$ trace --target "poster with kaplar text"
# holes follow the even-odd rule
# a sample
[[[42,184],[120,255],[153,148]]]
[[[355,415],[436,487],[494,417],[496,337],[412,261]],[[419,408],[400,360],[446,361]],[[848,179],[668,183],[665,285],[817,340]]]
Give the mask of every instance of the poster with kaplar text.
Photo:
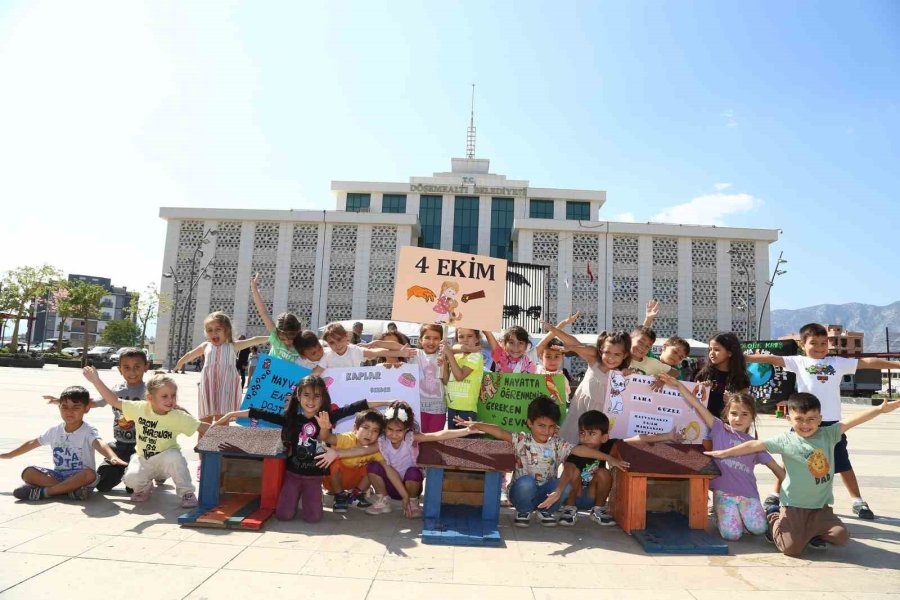
[[[435,323],[448,326],[494,331],[502,328],[502,311],[505,297],[507,260],[477,255],[407,246],[400,249],[393,303],[392,319],[420,323]]]

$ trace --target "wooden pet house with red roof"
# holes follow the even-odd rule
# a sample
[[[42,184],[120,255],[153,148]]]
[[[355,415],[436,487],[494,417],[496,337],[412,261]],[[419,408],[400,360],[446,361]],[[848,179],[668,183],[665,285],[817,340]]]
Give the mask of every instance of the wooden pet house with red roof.
[[[202,459],[199,492],[199,507],[178,517],[179,525],[190,527],[208,527],[258,530],[274,512],[282,483],[285,468],[284,451],[280,429],[227,426],[209,428],[197,447]]]
[[[420,444],[418,464],[426,469],[422,540],[426,544],[478,546],[497,546],[503,543],[499,533],[500,493],[503,472],[512,471],[515,465],[512,444],[496,440],[459,438],[438,442],[428,442]]]
[[[728,546],[721,540],[706,534],[709,481],[719,476],[720,472],[713,459],[703,454],[703,446],[686,444],[648,443],[630,443],[618,442],[613,449],[612,455],[631,464],[627,471],[614,470],[614,481],[610,499],[611,512],[617,523],[623,530],[639,540],[647,553],[704,554],[727,554]]]

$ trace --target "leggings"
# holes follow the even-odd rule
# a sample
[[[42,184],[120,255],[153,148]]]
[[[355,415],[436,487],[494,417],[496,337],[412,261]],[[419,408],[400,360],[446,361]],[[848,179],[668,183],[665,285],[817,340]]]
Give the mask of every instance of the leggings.
[[[290,520],[294,518],[297,511],[298,501],[302,500],[302,509],[301,516],[304,521],[312,523],[319,522],[323,515],[322,490],[322,475],[300,475],[286,470],[276,506],[276,517],[280,520]]]
[[[750,532],[757,535],[765,533],[767,529],[767,523],[764,510],[758,498],[752,498],[727,494],[718,490],[714,490],[714,507],[717,520],[719,533],[723,539],[732,541],[740,539],[745,528]]]

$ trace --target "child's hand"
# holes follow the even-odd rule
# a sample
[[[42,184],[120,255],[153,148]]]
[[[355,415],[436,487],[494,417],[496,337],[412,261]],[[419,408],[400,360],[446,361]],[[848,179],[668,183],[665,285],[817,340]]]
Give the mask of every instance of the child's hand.
[[[552,325],[546,321],[542,320],[541,321],[542,330],[546,332],[550,332],[552,329]]]
[[[454,424],[459,428],[465,428],[473,431],[474,432],[480,432],[476,427],[476,421],[462,419],[460,416],[454,416]]]
[[[657,375],[654,380],[650,385],[651,390],[655,392],[659,392],[667,385],[666,382],[661,379],[662,375]]]
[[[7,459],[11,458],[9,454],[10,453],[2,453],[4,454],[0,454],[0,459]]]
[[[674,428],[670,433],[670,439],[675,443],[684,443],[685,439],[684,430],[682,429]]]
[[[251,290],[254,291],[258,292],[259,273],[255,273],[252,279],[251,280]]]
[[[624,471],[628,470],[631,464],[626,461],[621,460],[611,456],[607,461],[607,464],[612,467]]]
[[[89,366],[85,366],[82,371],[85,378],[86,379],[93,384],[94,384],[100,381],[99,376],[95,367]]]
[[[316,465],[320,468],[325,468],[329,466],[336,460],[339,458],[338,452],[329,446],[324,453],[316,457]]]
[[[124,461],[117,457],[113,457],[115,458],[107,459],[110,464],[118,466],[127,467],[128,463]]]
[[[320,411],[315,417],[321,431],[325,431],[330,432],[332,425],[330,419],[329,413],[326,411]]]
[[[577,311],[577,312],[571,315],[567,318],[563,320],[562,324],[565,326],[572,324],[576,321],[577,321],[580,316],[580,311]]]
[[[667,373],[656,375],[656,382],[660,382],[664,385],[668,385],[674,387],[678,387],[678,381],[673,377]]]
[[[726,451],[724,450],[715,450],[711,451],[705,451],[704,454],[713,458],[725,458],[726,456]]]
[[[548,509],[554,505],[559,499],[561,494],[559,490],[555,490],[548,494],[545,500],[536,507],[539,509]]]
[[[658,315],[660,311],[660,301],[651,299],[647,302],[646,307],[646,312],[645,314],[647,318],[655,319]]]
[[[881,405],[881,413],[888,413],[893,411],[900,407],[900,399],[889,402],[884,400]]]
[[[413,516],[410,504],[410,499],[408,495],[401,498],[404,516],[407,518],[413,518]]]
[[[227,426],[235,419],[235,415],[231,413],[227,413],[211,425],[218,426]]]
[[[413,358],[417,356],[417,351],[415,348],[411,348],[408,344],[403,346],[400,351],[403,358]]]
[[[56,397],[51,395],[43,395],[42,398],[46,400],[48,404],[59,404],[59,398]]]

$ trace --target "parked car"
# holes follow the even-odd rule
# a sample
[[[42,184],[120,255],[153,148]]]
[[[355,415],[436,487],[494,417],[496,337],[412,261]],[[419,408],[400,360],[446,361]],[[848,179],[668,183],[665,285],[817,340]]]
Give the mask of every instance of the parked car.
[[[84,349],[80,347],[70,347],[62,350],[62,354],[73,357],[80,357]]]
[[[115,351],[115,348],[108,346],[96,346],[88,350],[87,356],[91,359],[103,361],[107,361]]]
[[[42,342],[31,346],[31,351],[40,353],[45,352],[52,350],[56,345],[52,342]]]

